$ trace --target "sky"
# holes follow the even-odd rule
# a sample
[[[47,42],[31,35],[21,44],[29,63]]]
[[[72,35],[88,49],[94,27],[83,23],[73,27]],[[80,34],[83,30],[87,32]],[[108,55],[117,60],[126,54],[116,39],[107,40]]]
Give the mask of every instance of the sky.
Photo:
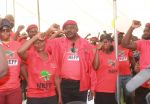
[[[85,37],[89,32],[93,36],[97,36],[99,32],[102,33],[104,29],[105,30],[109,32],[113,32],[113,0],[39,0],[40,18],[40,31],[46,31],[49,26],[54,23],[58,23],[61,27],[65,21],[68,20],[75,20],[78,24],[79,30],[79,34],[83,37]],[[126,32],[132,22],[132,20],[139,20],[142,22],[142,26],[134,31],[134,35],[141,37],[145,23],[150,22],[150,12],[149,14],[150,6],[147,4],[150,4],[150,0],[116,0],[117,2],[117,11],[116,30]],[[3,17],[7,14],[13,14],[15,17],[15,31],[17,27],[17,26],[22,24],[26,27],[31,24],[38,24],[37,2],[37,0],[0,0],[0,16]],[[25,31],[26,29],[22,30]]]

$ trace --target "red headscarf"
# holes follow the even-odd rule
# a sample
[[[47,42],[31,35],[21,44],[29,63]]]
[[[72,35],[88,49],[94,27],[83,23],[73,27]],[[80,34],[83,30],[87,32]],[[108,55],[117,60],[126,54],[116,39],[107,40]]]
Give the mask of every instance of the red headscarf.
[[[67,20],[63,25],[63,31],[65,27],[65,26],[70,25],[77,25],[77,23],[73,20]]]
[[[27,33],[30,29],[34,28],[38,28],[37,25],[33,24],[32,24],[28,26],[26,30]]]

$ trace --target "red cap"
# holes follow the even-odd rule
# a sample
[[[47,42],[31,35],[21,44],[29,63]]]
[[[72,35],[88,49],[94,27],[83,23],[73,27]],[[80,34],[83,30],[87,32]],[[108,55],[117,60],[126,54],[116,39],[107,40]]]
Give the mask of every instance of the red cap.
[[[37,25],[33,24],[32,24],[28,26],[26,30],[27,33],[30,29],[34,28],[38,28]]]
[[[150,23],[146,23],[145,26],[146,27],[150,27]]]
[[[77,25],[77,23],[73,20],[67,20],[63,25],[63,31],[65,27],[65,26],[70,25]]]

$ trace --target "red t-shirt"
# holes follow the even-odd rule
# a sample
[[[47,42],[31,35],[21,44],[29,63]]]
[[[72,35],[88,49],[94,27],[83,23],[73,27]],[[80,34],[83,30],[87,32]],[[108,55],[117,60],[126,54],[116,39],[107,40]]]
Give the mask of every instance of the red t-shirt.
[[[115,93],[116,91],[116,85],[118,70],[118,65],[116,61],[115,54],[115,52],[113,52],[109,54],[103,53],[105,52],[100,51],[99,54],[100,65],[99,68],[96,73],[97,77],[97,82],[95,90],[97,92],[102,92],[111,93]]]
[[[18,55],[17,52],[17,51],[20,46],[20,44],[16,41],[11,41],[8,43],[3,43],[2,46],[5,52],[6,57],[8,61],[8,62],[9,69],[8,70],[9,80],[1,86],[0,87],[0,92],[5,91],[7,91],[21,87],[20,86],[20,81],[19,77],[20,73],[20,64],[21,60]]]
[[[119,74],[122,75],[130,75],[131,73],[130,69],[129,56],[129,49],[123,48],[120,44],[118,47],[118,55],[119,67],[118,65],[119,70]]]
[[[79,47],[80,43],[79,45],[79,40],[78,40],[75,45],[74,47],[74,51],[76,52],[71,52],[71,51],[73,47],[71,46],[71,42],[68,42],[68,45],[66,50],[63,56],[62,63],[61,74],[62,78],[64,78],[76,80],[80,80],[80,64],[79,60],[80,60],[78,53],[78,48],[76,47]]]
[[[27,67],[28,77],[27,96],[30,97],[35,97],[39,98],[52,96],[56,95],[55,89],[54,80],[55,75],[58,75],[57,68],[56,64],[51,55],[48,54],[48,60],[44,60],[39,56],[37,52],[32,50],[33,51],[28,51],[27,54],[27,58],[26,62],[28,69]]]
[[[140,40],[136,41],[137,50],[140,52],[140,59],[139,64],[140,62],[140,70],[143,70],[144,69],[148,66],[150,66],[150,59],[149,61],[150,55],[150,40]],[[150,86],[149,82],[146,82],[143,86],[143,87],[150,88]]]
[[[1,78],[0,79],[0,86],[6,83],[9,79],[9,72],[8,74],[4,76]]]
[[[92,58],[93,58],[92,54],[92,50],[91,46],[88,42],[87,40],[83,39],[80,37],[75,43],[75,45],[78,40],[79,42],[79,47],[77,47],[78,49],[78,53],[80,65],[80,91],[84,91],[90,89],[90,87],[93,91],[95,87],[95,84],[96,80],[94,71],[92,67]],[[59,37],[61,38],[57,38],[50,40],[46,41],[49,43],[45,44],[48,46],[46,47],[49,53],[54,54],[54,55],[56,58],[57,63],[59,68],[58,68],[60,71],[61,72],[62,67],[63,63],[63,60],[62,60],[64,56],[64,54],[68,48],[67,49],[68,43],[70,40],[65,37]],[[72,70],[72,74],[74,71],[75,70]]]

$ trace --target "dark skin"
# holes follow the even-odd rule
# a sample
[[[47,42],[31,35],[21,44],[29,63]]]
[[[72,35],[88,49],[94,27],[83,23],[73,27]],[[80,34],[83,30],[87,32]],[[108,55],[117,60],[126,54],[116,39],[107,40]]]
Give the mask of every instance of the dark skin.
[[[34,27],[35,28],[31,28],[28,32],[28,36],[30,37],[30,39],[38,33],[38,28]]]
[[[142,39],[149,40],[150,38],[150,27],[145,27],[143,32]]]
[[[122,41],[122,43],[123,47],[134,50],[136,49],[136,45],[135,42],[132,41],[131,43],[132,38],[132,34],[134,30],[135,29],[141,26],[141,25],[140,21],[138,21],[134,20],[132,23],[132,24],[128,30],[128,31]]]
[[[118,35],[118,45],[122,45],[121,44],[123,38],[123,34],[119,34],[121,35]],[[133,57],[129,57],[129,60],[132,66],[133,65],[134,66],[135,65],[135,61]]]
[[[68,25],[64,27],[64,31],[66,38],[67,38],[73,42],[74,42],[80,37],[77,35],[78,29],[77,25]]]
[[[0,78],[7,74],[8,68],[7,60],[6,60],[5,56],[4,51],[1,46],[0,44]]]
[[[141,25],[140,21],[138,21],[134,20],[132,23],[132,24],[129,29],[127,33],[123,39],[122,41],[122,45],[126,48],[134,50],[136,50],[137,47],[135,42],[130,40],[132,39],[132,34],[134,30],[135,29],[141,26]],[[150,38],[150,31],[148,27],[145,27],[144,32],[143,30],[143,34],[148,41]]]
[[[46,51],[45,50],[45,40],[44,39],[46,38],[43,37],[43,33],[39,33],[33,37],[29,40],[24,43],[18,50],[18,53],[22,60],[26,60],[27,58],[27,51],[29,47],[33,44],[35,49],[39,55],[43,60],[48,60],[48,55]],[[58,76],[55,76],[54,82],[55,81],[56,88],[58,95],[58,104],[62,104],[61,94],[60,87],[60,81]]]
[[[123,37],[123,34],[119,34],[121,35],[118,35],[118,45],[120,45],[122,41]]]
[[[96,50],[94,50],[95,56],[94,57],[93,64],[93,68],[96,70],[98,70],[100,64],[99,57],[99,51],[97,50],[101,49],[104,53],[109,54],[113,51],[110,50],[111,44],[112,44],[110,40],[104,39],[103,38],[102,42],[101,42]]]

